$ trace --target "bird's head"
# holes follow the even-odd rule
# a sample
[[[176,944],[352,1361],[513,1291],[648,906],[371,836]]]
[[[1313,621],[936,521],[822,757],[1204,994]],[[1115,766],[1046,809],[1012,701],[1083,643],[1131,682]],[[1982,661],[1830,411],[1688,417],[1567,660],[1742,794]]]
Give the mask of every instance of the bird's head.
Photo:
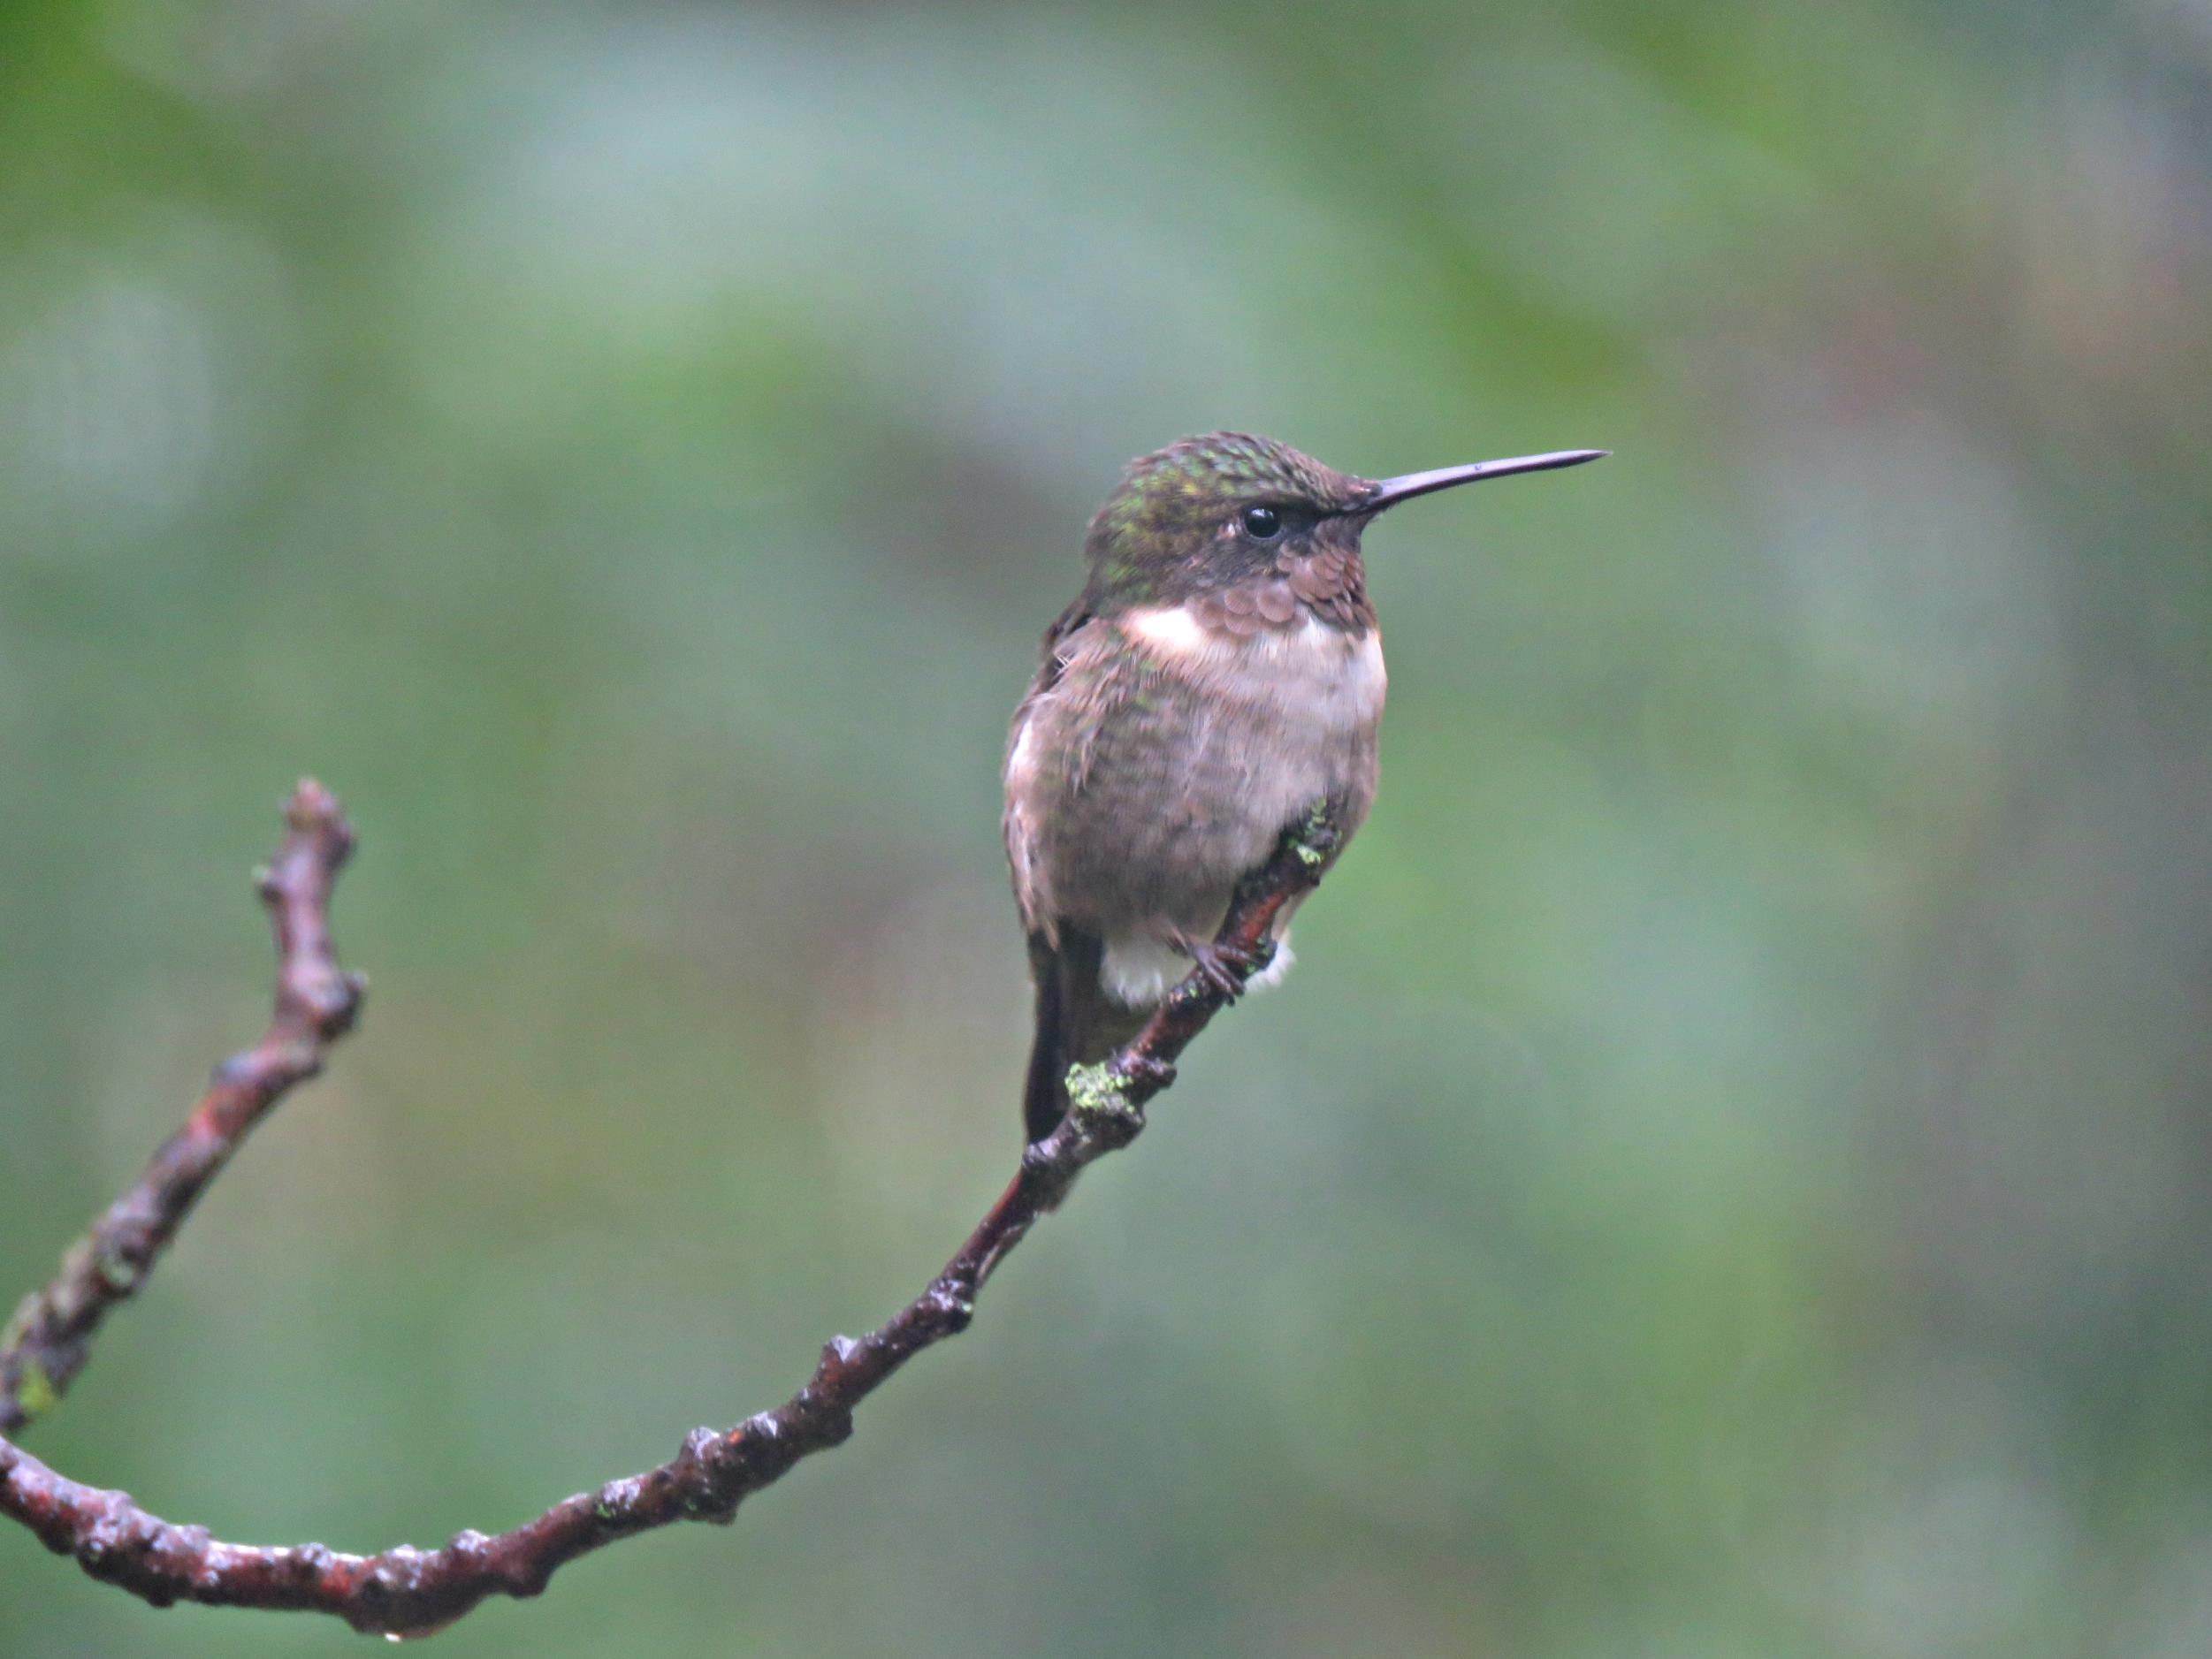
[[[1239,585],[1274,572],[1292,573],[1311,559],[1357,559],[1362,533],[1375,515],[1407,499],[1463,483],[1521,472],[1574,465],[1602,456],[1604,451],[1571,451],[1479,463],[1378,480],[1342,473],[1278,441],[1232,431],[1185,438],[1135,460],[1092,521],[1087,542],[1093,599],[1104,608],[1179,601]]]

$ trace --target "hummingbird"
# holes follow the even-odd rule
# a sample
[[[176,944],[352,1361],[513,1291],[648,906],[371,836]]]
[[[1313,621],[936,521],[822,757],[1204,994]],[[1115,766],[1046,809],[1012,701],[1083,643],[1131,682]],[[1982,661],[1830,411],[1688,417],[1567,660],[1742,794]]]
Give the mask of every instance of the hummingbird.
[[[1339,472],[1278,441],[1232,431],[1184,438],[1133,461],[1087,529],[1087,583],[1045,633],[1039,667],[1011,721],[1004,765],[1004,838],[1034,986],[1034,1035],[1023,1103],[1026,1139],[1046,1138],[1066,1115],[1068,1068],[1101,1060],[1135,1034],[1168,990],[1195,967],[1228,993],[1274,983],[1290,965],[1287,906],[1278,921],[1272,956],[1245,981],[1213,943],[1237,883],[1271,855],[1283,832],[1324,797],[1333,802],[1340,852],[1370,810],[1377,784],[1377,734],[1387,685],[1380,635],[1362,566],[1362,535],[1377,514],[1412,498],[1491,478],[1583,464],[1608,452],[1575,449],[1373,479]]]

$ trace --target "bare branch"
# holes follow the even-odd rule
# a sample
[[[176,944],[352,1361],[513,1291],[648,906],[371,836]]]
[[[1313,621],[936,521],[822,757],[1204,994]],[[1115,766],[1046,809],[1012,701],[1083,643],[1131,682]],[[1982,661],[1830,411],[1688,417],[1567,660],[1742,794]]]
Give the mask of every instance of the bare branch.
[[[782,1404],[726,1430],[695,1429],[667,1464],[563,1501],[536,1518],[494,1538],[466,1531],[434,1551],[400,1546],[370,1557],[339,1554],[316,1544],[270,1548],[229,1544],[145,1512],[125,1494],[80,1486],[0,1437],[0,1508],[93,1575],[162,1607],[176,1602],[331,1613],[364,1632],[414,1636],[440,1630],[492,1595],[535,1596],[561,1564],[624,1537],[688,1518],[728,1524],[744,1497],[774,1482],[802,1458],[849,1438],[855,1408],[917,1353],[965,1328],[989,1275],[1089,1163],[1130,1143],[1143,1128],[1145,1103],[1172,1083],[1178,1055],[1233,995],[1195,971],[1173,989],[1140,1032],[1106,1062],[1071,1071],[1069,1115],[1049,1138],[1026,1148],[1013,1179],[965,1243],[921,1294],[866,1336],[830,1340],[807,1383]],[[324,925],[330,887],[352,839],[333,800],[317,786],[303,782],[287,813],[288,834],[262,887],[276,922],[280,966],[276,1016],[260,1045],[225,1064],[186,1127],[68,1257],[56,1282],[27,1301],[0,1341],[0,1420],[11,1433],[54,1401],[82,1364],[90,1335],[108,1308],[136,1290],[198,1195],[252,1125],[291,1085],[318,1069],[327,1044],[350,1025],[362,986],[334,965]],[[1341,841],[1331,803],[1323,803],[1285,835],[1271,859],[1240,887],[1217,941],[1239,987],[1269,959],[1273,925],[1285,905],[1316,884]]]
[[[23,1301],[0,1336],[0,1433],[14,1434],[59,1401],[88,1357],[91,1338],[111,1308],[135,1293],[203,1191],[263,1115],[294,1085],[320,1071],[328,1046],[352,1026],[363,997],[363,982],[337,968],[326,926],[331,887],[354,844],[352,833],[333,797],[317,783],[303,780],[286,807],[286,833],[271,864],[257,874],[256,885],[275,932],[278,966],[272,1021],[259,1042],[221,1064],[187,1122],[156,1154],[142,1176],[66,1253],[55,1280]]]

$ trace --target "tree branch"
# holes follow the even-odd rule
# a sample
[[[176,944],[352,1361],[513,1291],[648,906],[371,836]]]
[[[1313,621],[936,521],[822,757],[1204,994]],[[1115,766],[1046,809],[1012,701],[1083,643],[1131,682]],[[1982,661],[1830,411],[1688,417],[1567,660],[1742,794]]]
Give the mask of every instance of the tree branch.
[[[337,968],[325,921],[330,891],[354,840],[335,800],[318,783],[302,781],[286,808],[286,833],[271,864],[256,875],[257,889],[271,917],[279,960],[271,1024],[258,1043],[219,1065],[187,1123],[157,1152],[141,1176],[65,1254],[55,1281],[23,1301],[0,1336],[0,1433],[13,1435],[57,1403],[87,1359],[91,1338],[111,1308],[136,1292],[202,1191],[258,1122],[292,1086],[320,1071],[328,1046],[351,1027],[363,997],[363,982]]]
[[[1104,1062],[1071,1069],[1069,1115],[1049,1138],[1026,1147],[1011,1183],[923,1292],[871,1334],[830,1340],[808,1381],[782,1404],[726,1430],[694,1429],[669,1463],[565,1500],[526,1524],[493,1537],[466,1531],[434,1551],[401,1545],[370,1557],[336,1553],[318,1544],[260,1548],[215,1541],[204,1528],[172,1523],[141,1510],[126,1494],[88,1488],[62,1476],[5,1438],[0,1438],[0,1509],[97,1578],[163,1607],[177,1602],[334,1614],[363,1632],[416,1637],[445,1627],[492,1595],[535,1596],[566,1562],[627,1536],[689,1518],[730,1523],[742,1499],[777,1480],[801,1459],[849,1438],[855,1408],[917,1353],[965,1328],[990,1274],[1089,1163],[1129,1144],[1144,1127],[1144,1105],[1174,1081],[1176,1059],[1234,994],[1194,971],[1171,991],[1138,1035]],[[156,1156],[144,1175],[66,1255],[55,1282],[27,1300],[0,1337],[0,1430],[11,1435],[54,1404],[85,1362],[91,1336],[109,1309],[136,1291],[198,1197],[256,1122],[294,1084],[319,1070],[328,1046],[351,1026],[363,993],[361,981],[336,967],[326,928],[329,892],[353,841],[335,800],[317,784],[303,782],[287,807],[286,839],[259,885],[275,928],[279,962],[275,1015],[261,1042],[222,1065],[186,1126]],[[1333,803],[1323,803],[1285,833],[1270,861],[1240,885],[1216,942],[1239,989],[1269,959],[1273,925],[1285,905],[1316,885],[1341,841]]]

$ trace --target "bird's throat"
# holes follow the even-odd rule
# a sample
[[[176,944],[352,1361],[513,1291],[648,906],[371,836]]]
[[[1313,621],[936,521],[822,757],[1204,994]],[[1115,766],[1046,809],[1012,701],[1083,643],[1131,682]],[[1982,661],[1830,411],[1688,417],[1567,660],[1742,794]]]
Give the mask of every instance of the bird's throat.
[[[1123,615],[1118,625],[1130,644],[1161,670],[1205,693],[1240,702],[1257,697],[1277,704],[1297,723],[1346,731],[1373,725],[1381,715],[1387,683],[1379,630],[1369,626],[1356,634],[1310,613],[1285,626],[1247,634],[1207,626],[1193,605],[1140,607]]]

